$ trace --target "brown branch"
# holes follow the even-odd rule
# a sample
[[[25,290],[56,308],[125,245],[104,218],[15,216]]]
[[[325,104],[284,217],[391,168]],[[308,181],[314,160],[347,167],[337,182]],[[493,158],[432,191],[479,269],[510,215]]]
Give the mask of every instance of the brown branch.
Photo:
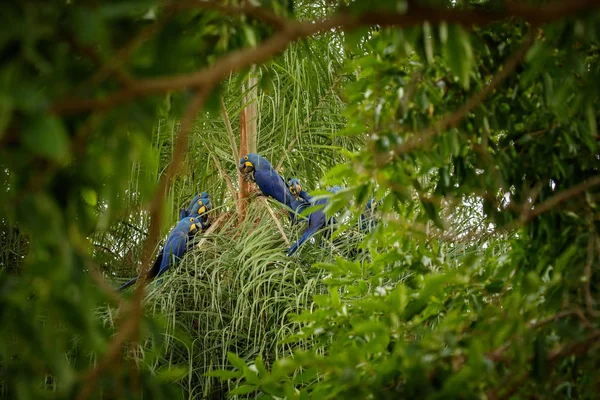
[[[532,220],[542,214],[552,210],[555,207],[595,186],[600,185],[600,175],[588,179],[559,193],[542,203],[536,206],[532,209],[523,208],[520,217],[505,225],[497,228],[490,232],[486,232],[480,233],[475,231],[460,238],[461,243],[472,241],[478,241],[487,235],[509,232],[522,227]],[[444,234],[437,236],[441,239],[450,241],[458,239],[455,235],[449,235]],[[534,190],[531,194],[535,194]]]
[[[196,1],[178,1],[168,4],[167,8],[174,11],[181,11],[197,9],[203,9],[216,11],[228,15],[245,15],[270,24],[280,30],[285,29],[287,21],[285,18],[280,17],[270,10],[266,8],[253,6],[246,3],[239,6],[232,6],[219,3],[215,1],[205,1],[200,0]]]
[[[118,51],[116,55],[109,60],[105,65],[80,86],[81,87],[98,85],[115,69],[119,70],[134,50],[147,40],[164,25],[170,16],[167,12],[166,16],[143,28],[128,42]]]
[[[51,106],[51,112],[61,115],[74,114],[89,111],[102,111],[133,100],[139,97],[167,92],[200,87],[220,81],[225,74],[238,71],[253,64],[258,64],[266,61],[286,48],[294,41],[336,28],[341,28],[348,32],[362,26],[371,25],[408,27],[422,24],[427,21],[433,24],[443,22],[459,24],[465,26],[482,25],[512,17],[518,17],[535,24],[539,24],[563,18],[572,14],[600,7],[600,0],[574,0],[567,2],[559,0],[544,7],[509,4],[499,11],[440,9],[417,7],[404,14],[382,11],[369,12],[359,15],[341,13],[330,18],[314,22],[301,22],[286,20],[284,29],[279,33],[266,40],[255,48],[236,50],[216,61],[213,65],[192,73],[140,80],[134,86],[114,93],[102,99],[64,99]]]
[[[540,205],[535,207],[528,217],[528,221],[548,211],[571,198],[576,196],[595,186],[600,185],[600,175],[588,179],[561,192],[551,198]]]
[[[146,240],[143,251],[142,262],[143,266],[150,264],[154,249],[159,239],[163,209],[162,205],[169,185],[180,169],[182,164],[189,134],[195,117],[203,105],[213,87],[209,86],[195,95],[182,118],[173,156],[173,160],[160,180],[158,187],[150,206],[150,213],[151,219],[148,238]],[[103,372],[117,361],[121,348],[126,341],[134,339],[139,331],[139,325],[142,313],[142,301],[145,287],[150,277],[151,270],[149,267],[137,287],[133,300],[124,306],[121,320],[122,326],[110,344],[103,358],[96,367],[86,372],[82,378],[85,383],[79,394],[78,399],[82,400],[86,399],[93,393],[97,380]]]
[[[125,71],[121,70],[119,66],[115,65],[111,65],[106,62],[93,46],[85,45],[79,42],[76,38],[69,34],[65,39],[72,49],[84,55],[85,56],[108,75],[113,75],[122,86],[127,88],[133,86],[135,82]]]
[[[235,160],[236,166],[236,170],[238,170],[238,185],[239,189],[237,203],[238,221],[241,225],[246,215],[246,210],[249,196],[250,188],[249,184],[237,167],[238,159]],[[240,133],[239,156],[248,154],[248,146],[246,126],[246,109],[242,108],[240,112]]]
[[[203,234],[203,236],[209,235],[210,234],[218,228],[228,215],[229,214],[223,214],[217,218],[211,225]],[[203,237],[198,243],[196,247],[199,248],[207,241],[206,237]]]

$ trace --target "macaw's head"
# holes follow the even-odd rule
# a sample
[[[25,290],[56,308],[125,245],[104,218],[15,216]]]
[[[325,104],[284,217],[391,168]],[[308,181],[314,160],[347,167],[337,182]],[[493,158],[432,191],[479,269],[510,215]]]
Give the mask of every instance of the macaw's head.
[[[198,208],[197,214],[202,215],[206,213],[212,209],[212,204],[209,197],[202,197],[198,200],[197,204]]]
[[[254,171],[258,168],[261,161],[261,157],[256,154],[252,153],[246,155],[240,159],[239,170],[242,174],[246,182],[251,182],[255,181],[254,176]]]
[[[191,216],[202,215],[212,209],[212,204],[210,200],[210,196],[205,192],[201,192],[195,196],[190,205],[189,211],[188,215]]]
[[[377,202],[376,202],[375,198],[370,198],[372,199],[369,199],[365,207],[366,210],[375,210],[377,206]]]
[[[303,189],[300,182],[298,178],[293,178],[288,181],[288,186],[291,194],[296,198],[298,198]]]
[[[195,233],[199,230],[201,230],[201,227],[199,219],[193,217],[189,217],[181,221],[185,223],[185,227],[187,227],[188,233]]]

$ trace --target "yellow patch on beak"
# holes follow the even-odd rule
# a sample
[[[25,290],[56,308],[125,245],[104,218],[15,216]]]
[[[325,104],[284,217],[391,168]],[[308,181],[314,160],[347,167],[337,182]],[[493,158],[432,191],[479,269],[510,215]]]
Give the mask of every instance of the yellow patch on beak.
[[[203,206],[199,208],[198,213],[199,214],[205,213],[206,212],[206,208],[207,207]]]
[[[190,232],[195,231],[197,228],[195,223],[191,225],[189,231]]]
[[[254,167],[252,163],[248,161],[247,160],[244,164],[245,166],[250,167]]]

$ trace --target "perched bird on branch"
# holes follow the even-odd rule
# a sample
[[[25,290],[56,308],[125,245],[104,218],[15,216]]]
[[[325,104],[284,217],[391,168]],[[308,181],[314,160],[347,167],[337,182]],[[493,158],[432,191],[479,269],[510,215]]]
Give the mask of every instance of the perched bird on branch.
[[[269,162],[263,157],[257,154],[252,153],[246,155],[240,159],[239,169],[247,182],[255,182],[263,194],[276,200],[287,207],[292,224],[296,223],[299,219],[299,211],[302,207],[307,205],[305,200],[292,196],[286,183],[284,178],[279,175]]]
[[[327,218],[324,208],[329,201],[329,198],[324,198],[313,201],[313,198],[305,191],[304,191],[300,182],[297,178],[294,178],[289,181],[289,190],[292,195],[307,202],[312,206],[319,207],[313,211],[308,215],[308,225],[299,240],[287,250],[287,255],[290,256],[294,254],[302,244],[327,224]],[[341,187],[336,186],[328,190],[334,194],[341,190]],[[332,217],[331,224],[335,223]]]
[[[172,266],[176,265],[187,251],[187,246],[190,239],[202,228],[200,220],[193,217],[185,217],[179,221],[175,228],[169,234],[165,245],[159,254],[158,258],[148,272],[143,274],[129,281],[120,287],[118,291],[122,291],[135,283],[138,279],[146,277],[148,281],[160,276]]]
[[[208,212],[212,210],[213,206],[211,201],[210,196],[207,192],[201,192],[195,196],[190,203],[187,209],[180,209],[180,220],[187,217],[192,217],[198,219],[202,227],[202,230],[206,230],[210,225],[208,221]]]
[[[360,215],[358,224],[362,232],[368,232],[372,230],[377,224],[377,220],[375,217],[375,212],[377,208],[378,204],[375,199],[376,198],[371,198],[367,203],[362,214]]]

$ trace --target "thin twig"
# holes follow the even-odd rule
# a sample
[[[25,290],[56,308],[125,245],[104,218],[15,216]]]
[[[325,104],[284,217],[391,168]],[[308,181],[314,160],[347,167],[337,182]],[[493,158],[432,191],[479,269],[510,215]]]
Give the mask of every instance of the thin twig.
[[[565,190],[558,193],[544,202],[530,209],[523,209],[522,213],[518,218],[507,224],[497,228],[490,232],[480,232],[474,231],[460,238],[460,242],[478,241],[482,239],[485,235],[489,235],[509,232],[522,227],[540,215],[549,211],[570,199],[579,195],[592,187],[600,185],[600,175],[590,178]],[[455,235],[447,235],[443,234],[438,236],[440,239],[450,241],[458,239]]]
[[[72,49],[84,55],[102,70],[105,70],[107,74],[113,75],[123,87],[132,87],[136,82],[124,71],[118,66],[108,64],[94,47],[80,43],[76,38],[69,34],[65,39]]]
[[[236,200],[237,192],[232,182],[231,178],[224,170],[220,164],[215,154],[211,150],[210,155],[221,176],[225,181],[231,193],[234,200],[235,201]]]
[[[217,218],[205,232],[203,232],[203,236],[209,235],[210,234],[218,228],[228,215],[228,214],[224,213]],[[207,237],[203,237],[198,243],[196,247],[199,248],[207,241]]]
[[[271,216],[275,224],[286,244],[286,246],[287,246],[291,245],[278,219],[268,203],[268,201],[266,197],[260,197]]]

